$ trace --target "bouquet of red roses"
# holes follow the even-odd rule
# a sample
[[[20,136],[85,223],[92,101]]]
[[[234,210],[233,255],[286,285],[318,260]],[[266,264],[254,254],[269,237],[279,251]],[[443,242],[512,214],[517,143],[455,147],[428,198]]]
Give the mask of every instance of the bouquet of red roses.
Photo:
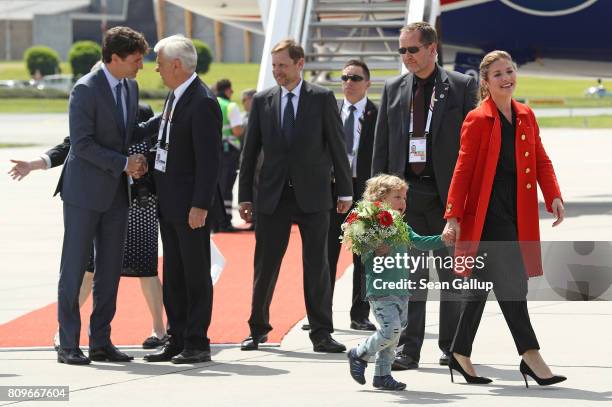
[[[404,221],[402,216],[398,211],[391,209],[387,203],[377,201],[373,202],[363,200],[358,202],[356,206],[349,214],[341,227],[343,234],[341,238],[342,242],[348,245],[350,251],[358,255],[363,255],[374,251],[383,243],[390,246],[401,244],[409,244],[409,239],[408,226]]]

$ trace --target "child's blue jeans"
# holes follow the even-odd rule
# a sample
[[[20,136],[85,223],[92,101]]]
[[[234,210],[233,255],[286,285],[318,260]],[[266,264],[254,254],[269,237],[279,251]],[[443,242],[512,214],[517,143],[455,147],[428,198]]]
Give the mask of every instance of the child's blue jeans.
[[[378,299],[370,299],[370,306],[373,313],[379,326],[378,330],[357,347],[357,355],[361,358],[367,361],[371,356],[376,355],[374,376],[385,376],[391,374],[391,367],[395,358],[395,350],[399,341],[400,335],[407,322],[408,296],[390,296]]]

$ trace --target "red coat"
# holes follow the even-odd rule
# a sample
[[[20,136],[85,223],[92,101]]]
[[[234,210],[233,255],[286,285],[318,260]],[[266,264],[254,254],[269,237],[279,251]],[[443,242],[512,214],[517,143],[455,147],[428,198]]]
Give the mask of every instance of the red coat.
[[[497,165],[501,143],[501,125],[497,107],[491,98],[486,98],[481,105],[468,114],[462,126],[460,151],[450,186],[445,214],[445,218],[457,218],[461,227],[460,238],[457,242],[455,256],[475,256],[482,233]],[[551,205],[554,198],[562,198],[552,164],[542,144],[537,123],[533,111],[527,106],[512,100],[512,107],[516,114],[516,132],[515,143],[517,174],[517,217],[518,237],[525,266],[529,277],[542,275],[538,206],[536,183],[540,185],[548,212],[552,212]],[[469,275],[471,269],[457,274]]]

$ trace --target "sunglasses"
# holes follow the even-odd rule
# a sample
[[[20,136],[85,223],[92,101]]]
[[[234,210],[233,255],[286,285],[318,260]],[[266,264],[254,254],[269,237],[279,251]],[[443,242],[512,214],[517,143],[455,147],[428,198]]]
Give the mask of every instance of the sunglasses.
[[[416,46],[404,47],[398,49],[398,53],[403,55],[404,54],[408,53],[407,52],[411,54],[415,54],[419,52],[421,48],[422,48],[427,46],[431,44],[424,44],[420,46]]]
[[[359,82],[364,80],[364,77],[363,77],[359,75],[343,75],[342,74],[341,79],[343,82],[348,82],[346,81],[350,80],[354,82]]]

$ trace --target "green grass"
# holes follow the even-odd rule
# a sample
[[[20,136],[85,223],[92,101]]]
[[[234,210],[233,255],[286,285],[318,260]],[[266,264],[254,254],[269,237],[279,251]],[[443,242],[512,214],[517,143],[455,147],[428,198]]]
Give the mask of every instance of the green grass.
[[[67,112],[68,101],[65,99],[35,99],[20,98],[16,99],[0,99],[0,113],[63,113]]]
[[[543,128],[592,128],[612,128],[612,115],[600,115],[598,116],[585,116],[563,117],[549,117],[539,118],[538,121],[539,126]]]
[[[527,99],[533,107],[612,107],[612,98],[590,98],[584,97],[584,90],[596,84],[594,80],[588,79],[550,79],[539,77],[533,77],[520,75],[516,95],[520,99]],[[213,63],[209,72],[201,77],[210,87],[221,78],[228,78],[232,81],[235,92],[232,99],[236,102],[240,102],[240,94],[244,89],[256,87],[259,70],[259,64]],[[59,99],[0,99],[0,113],[65,113],[67,109],[67,101]],[[584,127],[585,123],[590,127],[612,127],[612,119],[608,116],[595,116],[597,117],[549,118],[538,119],[542,127]],[[161,79],[155,69],[155,63],[147,62],[137,78],[141,89],[164,89]],[[24,62],[0,62],[0,80],[11,79],[29,79]],[[155,112],[161,111],[163,102],[157,99],[143,101],[152,105]],[[394,71],[373,71],[372,76],[393,75]],[[63,73],[70,73],[70,67],[68,63],[62,63],[61,68]],[[608,89],[612,89],[612,80],[606,80],[603,85]]]
[[[238,102],[240,101],[240,93],[247,88],[255,88],[257,83],[259,68],[259,64],[219,63],[213,63],[208,73],[200,76],[207,85],[212,86],[220,79],[227,78],[231,80],[235,92],[232,99]],[[155,72],[155,62],[146,62],[143,69],[139,73],[137,78],[140,88],[145,89],[165,89],[158,72]],[[4,61],[0,63],[0,80],[17,79],[24,80],[30,78],[24,63],[12,61],[8,62]],[[69,63],[61,63],[61,69],[62,73],[71,73],[71,69]]]
[[[13,148],[30,147],[35,146],[38,144],[32,143],[0,143],[0,148]]]

